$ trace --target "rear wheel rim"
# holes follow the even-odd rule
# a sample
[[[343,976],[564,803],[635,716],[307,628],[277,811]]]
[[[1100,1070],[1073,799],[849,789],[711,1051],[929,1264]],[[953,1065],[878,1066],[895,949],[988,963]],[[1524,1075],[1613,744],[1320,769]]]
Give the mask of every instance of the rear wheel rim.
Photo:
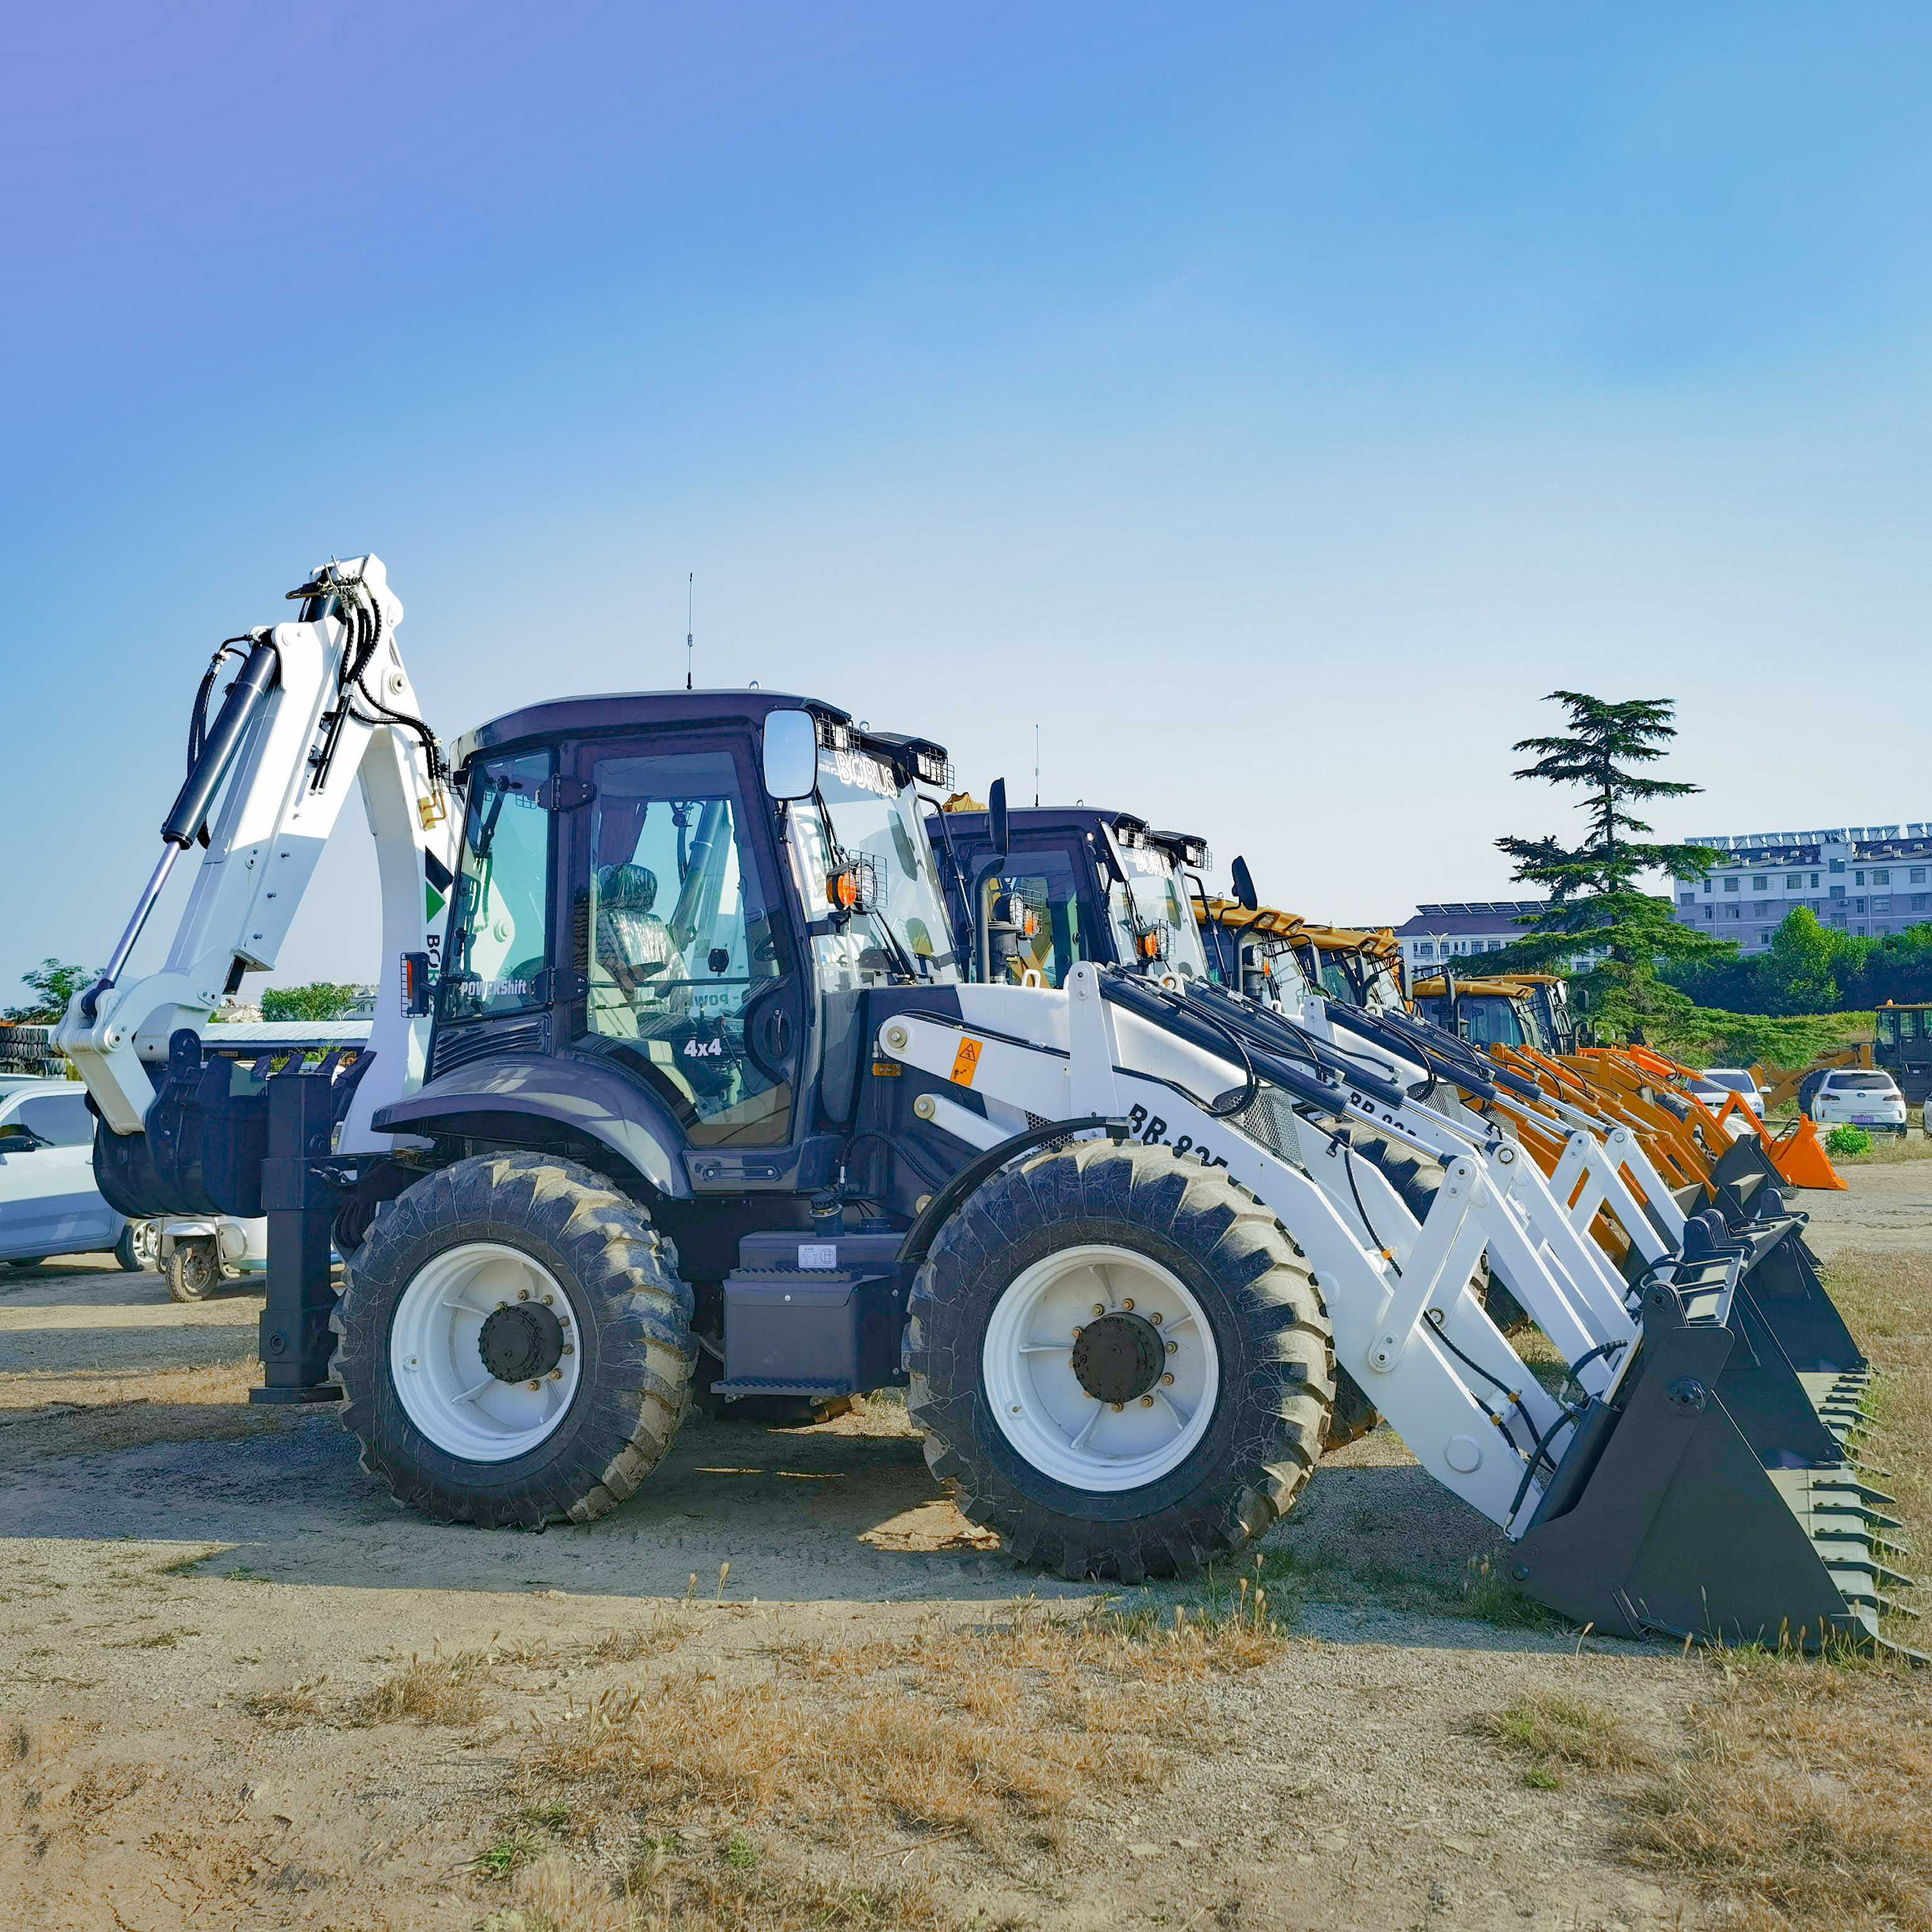
[[[1203,1306],[1174,1272],[1136,1249],[1091,1243],[1060,1250],[1028,1268],[1007,1288],[992,1310],[982,1349],[982,1372],[988,1402],[1003,1436],[1032,1467],[1055,1480],[1084,1492],[1122,1492],[1156,1482],[1184,1462],[1205,1435],[1214,1411],[1220,1384],[1218,1348]],[[1078,1333],[1093,1324],[1122,1316],[1138,1318],[1139,1328],[1116,1321],[1126,1366],[1105,1374],[1088,1364],[1088,1376],[1124,1399],[1116,1401],[1091,1394],[1075,1364]],[[1145,1345],[1150,1330],[1160,1354],[1152,1382],[1144,1387],[1132,1366],[1133,1344]]]
[[[580,1334],[571,1302],[554,1276],[528,1253],[509,1244],[488,1241],[460,1244],[433,1256],[412,1276],[398,1301],[389,1332],[391,1376],[402,1406],[415,1426],[436,1448],[464,1461],[489,1462],[508,1461],[536,1449],[557,1430],[571,1408],[581,1378]],[[560,1328],[564,1352],[527,1378],[506,1381],[485,1364],[482,1340],[484,1323],[499,1310],[544,1310]]]

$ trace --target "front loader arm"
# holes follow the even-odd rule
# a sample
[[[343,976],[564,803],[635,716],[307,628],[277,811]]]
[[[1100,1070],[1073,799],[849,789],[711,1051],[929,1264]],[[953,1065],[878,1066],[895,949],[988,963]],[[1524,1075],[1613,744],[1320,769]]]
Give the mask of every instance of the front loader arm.
[[[378,854],[384,965],[367,1058],[342,1131],[344,1150],[389,1145],[368,1126],[371,1113],[421,1081],[429,1024],[426,998],[403,997],[404,956],[412,955],[433,968],[454,856],[441,752],[427,728],[394,640],[404,613],[379,558],[368,556],[320,569],[290,597],[302,600],[299,620],[257,628],[218,652],[203,700],[227,657],[240,662],[215,717],[198,716],[187,777],[162,826],[163,853],[101,979],[75,999],[60,1027],[58,1042],[79,1069],[109,1131],[122,1137],[142,1133],[173,1037],[183,1028],[198,1034],[248,971],[271,970],[351,788],[358,783]],[[199,841],[206,846],[167,956],[157,972],[124,978],[129,959],[175,864]]]

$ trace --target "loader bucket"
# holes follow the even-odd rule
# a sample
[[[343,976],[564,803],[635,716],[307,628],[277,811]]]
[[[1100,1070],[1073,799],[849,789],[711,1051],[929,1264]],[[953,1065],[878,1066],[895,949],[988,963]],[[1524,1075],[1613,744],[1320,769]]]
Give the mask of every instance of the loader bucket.
[[[1768,1145],[1768,1156],[1782,1178],[1790,1185],[1809,1189],[1847,1191],[1849,1184],[1838,1174],[1828,1155],[1814,1123],[1808,1118],[1800,1118],[1796,1124]]]
[[[1736,1642],[1810,1641],[1832,1633],[1876,1640],[1888,1588],[1910,1582],[1890,1566],[1898,1520],[1886,1511],[1891,1498],[1864,1484],[1846,1442],[1812,1402],[1743,1277],[1750,1257],[1738,1246],[1686,1265],[1673,1283],[1655,1282],[1646,1292],[1636,1354],[1608,1399],[1588,1405],[1515,1551],[1511,1574],[1526,1593],[1578,1622],[1627,1637],[1658,1634]]]

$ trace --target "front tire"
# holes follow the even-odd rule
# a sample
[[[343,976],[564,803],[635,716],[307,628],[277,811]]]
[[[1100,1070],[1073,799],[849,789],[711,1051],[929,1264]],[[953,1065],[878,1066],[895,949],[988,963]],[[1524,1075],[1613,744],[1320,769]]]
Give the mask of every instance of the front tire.
[[[1164,1148],[1088,1141],[1034,1156],[993,1176],[943,1229],[911,1292],[909,1410],[925,1433],[927,1461],[970,1520],[1000,1534],[1014,1558],[1076,1578],[1186,1575],[1244,1546],[1289,1509],[1320,1456],[1334,1388],[1330,1327],[1310,1273],[1270,1213],[1230,1178]]]
[[[429,1175],[382,1206],[351,1262],[332,1322],[339,1340],[332,1372],[345,1392],[340,1419],[360,1442],[363,1466],[388,1484],[396,1499],[440,1520],[538,1528],[550,1522],[593,1520],[630,1496],[664,1455],[688,1406],[694,1355],[691,1292],[676,1275],[676,1252],[640,1204],[578,1164],[526,1152],[474,1156]]]

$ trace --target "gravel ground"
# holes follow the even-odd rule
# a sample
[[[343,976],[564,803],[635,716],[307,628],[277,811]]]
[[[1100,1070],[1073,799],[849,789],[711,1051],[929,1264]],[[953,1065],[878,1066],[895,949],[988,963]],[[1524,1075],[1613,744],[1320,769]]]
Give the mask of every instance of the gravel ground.
[[[889,1636],[933,1618],[983,1623],[1017,1595],[1084,1601],[1096,1593],[1020,1574],[934,1490],[901,1406],[886,1402],[809,1431],[694,1422],[643,1494],[598,1524],[532,1537],[433,1526],[392,1506],[328,1413],[244,1409],[260,1296],[243,1290],[184,1309],[159,1281],[69,1262],[0,1280],[1,1712],[12,1739],[0,1777],[0,1922],[34,1927],[478,1926],[507,1898],[472,1863],[496,1828],[506,1777],[521,1746],[567,1709],[638,1673],[586,1648],[695,1595],[677,1669],[754,1674],[775,1644]],[[1202,1687],[1172,1777],[1152,1793],[1090,1794],[1076,1835],[1021,1883],[944,1844],[907,1851],[900,1874],[931,1873],[959,1908],[1012,1926],[1634,1928],[1719,1922],[1696,1892],[1634,1870],[1618,1850],[1628,1794],[1583,1777],[1540,1789],[1480,1726],[1520,1700],[1552,1694],[1583,1701],[1669,1754],[1709,1666],[1670,1652],[1456,1616],[1459,1588],[1497,1546],[1492,1529],[1426,1478],[1385,1430],[1325,1464],[1302,1508],[1269,1539],[1306,1580],[1294,1642],[1269,1664]],[[482,1720],[469,1726],[267,1724],[250,1701],[324,1685],[323,1700],[365,1690],[409,1658],[496,1646]],[[1850,1194],[1804,1196],[1820,1250],[1932,1243],[1932,1162],[1856,1170]]]

